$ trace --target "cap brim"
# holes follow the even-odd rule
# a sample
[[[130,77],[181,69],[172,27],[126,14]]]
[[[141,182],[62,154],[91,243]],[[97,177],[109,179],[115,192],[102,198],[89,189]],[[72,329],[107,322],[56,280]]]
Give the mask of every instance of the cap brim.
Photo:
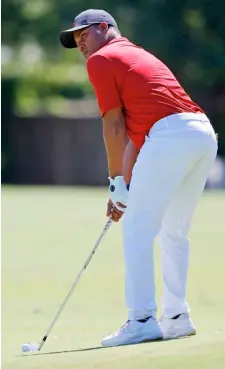
[[[90,26],[90,24],[88,25],[83,25],[74,27],[70,29],[65,30],[60,33],[60,41],[63,47],[64,46],[66,48],[76,48],[77,46],[77,45],[74,40],[73,36],[73,32],[74,32],[81,29],[86,28]]]

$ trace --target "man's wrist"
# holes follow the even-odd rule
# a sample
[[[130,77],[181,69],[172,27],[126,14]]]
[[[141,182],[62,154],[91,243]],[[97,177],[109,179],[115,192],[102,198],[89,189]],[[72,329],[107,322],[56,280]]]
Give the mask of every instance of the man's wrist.
[[[111,172],[113,173],[109,172],[109,178],[114,179],[117,177],[119,177],[123,176],[121,172]]]
[[[113,176],[109,174],[109,177],[107,178],[111,178],[113,180],[117,177],[121,177],[122,176],[124,180],[127,190],[129,191],[130,183],[126,183],[124,176],[120,174],[113,175]]]
[[[122,176],[126,185],[129,186],[130,184],[130,183],[126,181],[123,175],[124,174],[118,173],[111,175],[110,172],[108,178],[110,178],[114,180],[116,177],[121,177]]]

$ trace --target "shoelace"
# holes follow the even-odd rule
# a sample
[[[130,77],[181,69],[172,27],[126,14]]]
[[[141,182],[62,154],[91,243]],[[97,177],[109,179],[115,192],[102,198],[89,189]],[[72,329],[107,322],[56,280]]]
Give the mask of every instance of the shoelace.
[[[127,320],[119,329],[119,331],[124,330],[124,328],[128,328],[129,326],[130,320]]]

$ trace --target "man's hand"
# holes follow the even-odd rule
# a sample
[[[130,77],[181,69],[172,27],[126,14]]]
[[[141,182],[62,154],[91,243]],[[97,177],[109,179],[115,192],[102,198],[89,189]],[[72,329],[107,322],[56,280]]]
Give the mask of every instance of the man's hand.
[[[111,218],[114,222],[118,222],[125,212],[121,211],[115,207],[111,199],[109,199],[107,206],[107,211],[106,215],[107,217],[111,216]],[[120,206],[120,207],[125,209],[127,207],[120,203],[117,204]]]

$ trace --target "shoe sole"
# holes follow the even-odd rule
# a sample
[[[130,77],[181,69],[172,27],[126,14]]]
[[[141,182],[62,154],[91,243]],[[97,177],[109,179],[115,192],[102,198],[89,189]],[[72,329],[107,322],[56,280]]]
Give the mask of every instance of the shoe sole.
[[[163,340],[175,339],[180,338],[188,337],[196,335],[196,330],[191,329],[193,330],[189,331],[186,331],[188,332],[180,334],[175,333],[173,334],[172,332],[163,336]]]

